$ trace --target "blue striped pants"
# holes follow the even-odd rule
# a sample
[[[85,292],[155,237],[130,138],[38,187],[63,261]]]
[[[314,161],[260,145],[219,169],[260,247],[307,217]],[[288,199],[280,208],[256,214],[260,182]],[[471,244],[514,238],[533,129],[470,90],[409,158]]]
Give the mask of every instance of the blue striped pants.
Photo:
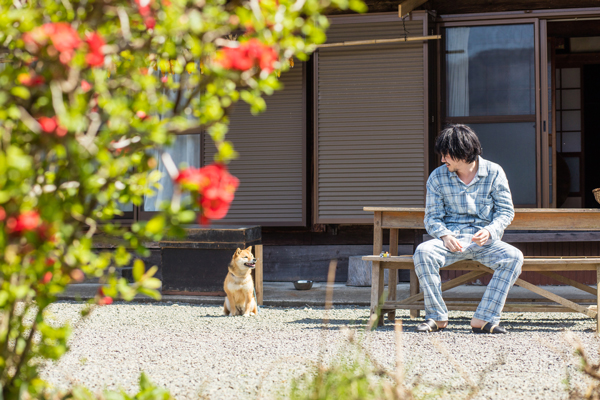
[[[520,250],[500,240],[481,246],[474,244],[468,247],[471,242],[472,235],[462,234],[456,236],[463,246],[464,252],[451,252],[444,245],[443,241],[439,239],[430,240],[419,245],[413,257],[415,265],[415,271],[419,280],[421,290],[424,294],[425,318],[437,321],[448,321],[448,311],[442,297],[441,284],[439,269],[462,260],[474,260],[494,270],[493,276],[473,317],[496,325],[499,324],[501,314],[508,292],[520,274],[523,261],[523,256]]]

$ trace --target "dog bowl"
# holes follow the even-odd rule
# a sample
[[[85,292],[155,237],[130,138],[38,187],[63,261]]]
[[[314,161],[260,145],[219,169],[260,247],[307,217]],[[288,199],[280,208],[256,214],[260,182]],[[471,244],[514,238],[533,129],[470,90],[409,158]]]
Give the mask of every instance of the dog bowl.
[[[293,282],[294,285],[297,290],[308,290],[312,288],[313,282],[314,281],[308,280],[298,280]]]

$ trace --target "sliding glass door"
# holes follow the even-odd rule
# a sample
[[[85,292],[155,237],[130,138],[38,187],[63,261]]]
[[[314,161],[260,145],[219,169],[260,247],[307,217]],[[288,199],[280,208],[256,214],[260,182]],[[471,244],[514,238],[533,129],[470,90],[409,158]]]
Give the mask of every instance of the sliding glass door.
[[[443,103],[442,125],[453,123],[467,124],[478,134],[483,148],[483,157],[501,165],[507,174],[515,205],[521,207],[535,207],[540,205],[539,155],[538,133],[536,129],[536,90],[538,79],[535,73],[538,69],[537,54],[537,20],[508,23],[485,23],[479,22],[466,26],[456,23],[445,24],[443,39],[442,97]]]

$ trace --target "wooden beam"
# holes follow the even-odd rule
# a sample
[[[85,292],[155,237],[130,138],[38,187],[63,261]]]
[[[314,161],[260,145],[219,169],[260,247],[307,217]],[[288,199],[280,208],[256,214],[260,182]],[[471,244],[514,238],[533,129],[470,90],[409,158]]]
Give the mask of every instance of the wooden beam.
[[[538,273],[560,282],[574,287],[591,294],[597,297],[597,290],[589,286],[576,281],[554,272],[546,271],[537,271]]]
[[[402,38],[384,39],[363,40],[359,41],[349,41],[333,43],[323,44],[317,46],[317,49],[326,48],[348,46],[364,45],[381,44],[399,43],[416,41],[435,40],[441,39],[441,35],[431,35],[427,36],[418,36]]]
[[[516,303],[505,304],[502,312],[577,312],[571,308],[558,305],[517,303]],[[447,310],[466,311],[474,311],[478,308],[479,302],[463,303],[446,302]],[[398,302],[385,302],[382,307],[385,309],[395,309],[424,310],[424,304],[401,304]],[[589,307],[584,307],[586,311],[595,315],[597,309]]]
[[[398,14],[400,18],[402,18],[406,16],[416,8],[427,2],[429,0],[405,0],[398,5]]]
[[[442,284],[441,288],[442,292],[464,284],[472,281],[480,277],[488,274],[488,271],[483,271],[479,270],[477,271],[473,271],[466,274],[460,276],[448,282]],[[411,304],[424,299],[424,293],[419,293],[398,302],[398,304]]]

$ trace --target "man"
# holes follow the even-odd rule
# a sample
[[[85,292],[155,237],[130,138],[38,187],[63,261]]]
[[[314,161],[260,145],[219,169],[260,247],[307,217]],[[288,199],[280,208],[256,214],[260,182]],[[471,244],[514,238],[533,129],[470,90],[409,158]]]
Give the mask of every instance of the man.
[[[435,238],[418,246],[414,255],[415,270],[424,296],[426,321],[417,327],[417,332],[434,332],[444,329],[448,323],[448,310],[442,298],[441,283],[439,269],[458,261],[468,259],[475,260],[494,270],[493,276],[471,321],[472,330],[476,333],[506,333],[505,329],[499,326],[500,317],[508,292],[520,274],[523,258],[522,252],[501,240],[504,230],[514,218],[512,199],[506,175],[500,166],[482,158],[480,142],[473,130],[465,125],[450,125],[441,132],[435,143],[435,152],[440,155],[443,165],[435,170],[428,179],[424,225],[428,233]]]

